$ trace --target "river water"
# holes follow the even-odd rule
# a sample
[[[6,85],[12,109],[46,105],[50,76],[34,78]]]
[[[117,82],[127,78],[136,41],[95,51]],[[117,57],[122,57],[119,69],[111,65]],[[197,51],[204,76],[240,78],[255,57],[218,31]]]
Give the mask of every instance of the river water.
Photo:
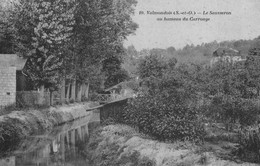
[[[19,144],[15,151],[12,152],[10,156],[4,158],[0,158],[0,166],[89,166],[86,154],[87,149],[86,148],[89,138],[89,134],[94,128],[98,126],[100,121],[98,112],[92,112],[92,115],[84,118],[79,119],[75,121],[67,123],[63,125],[59,126],[48,132],[40,135],[34,135],[27,138]]]

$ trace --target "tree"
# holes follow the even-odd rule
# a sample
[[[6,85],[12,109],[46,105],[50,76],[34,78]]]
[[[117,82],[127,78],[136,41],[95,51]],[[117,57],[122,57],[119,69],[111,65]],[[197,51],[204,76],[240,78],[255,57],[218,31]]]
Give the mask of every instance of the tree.
[[[122,69],[117,70],[115,73],[111,73],[107,78],[105,84],[105,88],[107,88],[115,85],[121,82],[125,81],[129,79],[129,76],[126,70]]]
[[[26,69],[26,71],[31,78],[36,84],[38,87],[42,85],[46,86],[49,88],[55,88],[58,84],[60,76],[60,68],[63,62],[64,58],[62,53],[64,46],[70,39],[72,31],[72,27],[74,24],[74,5],[73,1],[59,0],[52,1],[44,0],[34,0],[30,1],[22,0],[14,6],[10,20],[13,24],[15,30],[17,51],[22,54],[23,57],[28,58]]]
[[[123,57],[123,62],[122,66],[124,70],[125,69],[128,73],[131,78],[136,78],[137,76],[137,68],[139,60],[139,57],[138,52],[133,45],[129,46],[128,46],[125,51],[125,55]]]
[[[13,28],[11,23],[10,23],[8,19],[10,16],[10,9],[6,3],[8,2],[4,1],[2,2],[0,2],[0,53],[5,54],[10,54],[14,53],[14,41],[15,37],[13,33]]]
[[[161,57],[155,54],[151,54],[151,55],[144,57],[145,58],[141,60],[139,65],[138,66],[138,70],[140,78],[155,77],[162,77],[165,70],[166,70],[167,66],[166,62],[163,61]]]
[[[194,66],[182,65],[173,68],[167,68],[167,63],[161,63],[156,55],[150,55],[143,61],[142,61],[140,66],[144,66],[142,74],[145,81],[148,76],[148,85],[141,95],[139,95],[131,101],[123,112],[125,122],[138,127],[141,131],[151,135],[161,140],[182,140],[186,139],[193,140],[199,139],[203,135],[204,129],[201,125],[201,122],[199,118],[199,112],[194,103],[196,89],[194,88],[193,79],[195,77],[191,68]]]
[[[96,0],[92,1],[88,0],[80,0],[75,11],[75,17],[76,23],[74,27],[73,40],[73,44],[71,44],[70,48],[76,55],[71,57],[74,59],[68,61],[72,63],[74,67],[72,72],[76,73],[76,77],[84,82],[88,82],[96,85],[97,81],[103,85],[110,76],[107,74],[114,74],[108,71],[105,66],[110,66],[116,62],[122,63],[121,57],[124,53],[123,44],[123,40],[130,34],[134,33],[137,27],[137,24],[133,22],[130,16],[134,11],[133,7],[137,2],[134,0],[125,0],[121,1],[117,0]],[[87,72],[90,68],[97,71],[91,73]],[[121,65],[118,65],[115,69],[120,70]],[[108,65],[111,61],[112,64]],[[91,78],[97,78],[93,80]],[[92,76],[89,74],[94,74]]]
[[[21,0],[15,4],[8,21],[14,26],[15,42],[15,51],[22,55],[23,57],[28,58],[26,69],[27,73],[37,85],[37,87],[43,85],[49,88],[56,88],[61,78],[67,78],[73,80],[74,84],[76,80],[79,84],[87,82],[95,86],[105,81],[106,79],[115,80],[125,72],[121,69],[122,57],[124,53],[123,42],[129,34],[133,34],[137,27],[137,24],[133,22],[130,16],[134,11],[133,7],[137,2],[134,0],[83,0],[76,1],[58,0],[53,1],[49,0]],[[115,61],[119,62],[115,68],[117,76],[105,69],[108,63],[114,63]]]
[[[176,50],[175,48],[171,46],[172,47],[168,47],[167,49],[167,53],[171,54],[172,56]]]
[[[167,61],[168,67],[168,69],[171,70],[175,68],[177,63],[177,59],[173,57],[167,60],[168,62]]]

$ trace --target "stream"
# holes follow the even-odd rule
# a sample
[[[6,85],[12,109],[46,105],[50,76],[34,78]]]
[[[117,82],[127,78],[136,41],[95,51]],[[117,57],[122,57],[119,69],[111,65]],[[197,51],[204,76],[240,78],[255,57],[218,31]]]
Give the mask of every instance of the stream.
[[[43,134],[30,136],[20,143],[18,147],[9,156],[4,158],[0,158],[0,166],[89,166],[86,154],[87,149],[86,148],[89,138],[89,134],[94,128],[98,126],[100,122],[99,117],[99,112],[95,112],[93,111],[91,116],[85,117],[56,127],[52,130],[48,132]]]

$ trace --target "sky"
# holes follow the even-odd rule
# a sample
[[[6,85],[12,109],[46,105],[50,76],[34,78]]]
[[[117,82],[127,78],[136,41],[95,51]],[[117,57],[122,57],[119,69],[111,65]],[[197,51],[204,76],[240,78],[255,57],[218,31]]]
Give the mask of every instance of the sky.
[[[167,48],[171,46],[177,48],[181,48],[188,44],[192,44],[197,45],[203,43],[211,42],[215,40],[218,41],[232,40],[247,39],[253,39],[260,36],[260,0],[137,0],[138,4],[135,8],[135,15],[131,17],[139,26],[134,35],[130,35],[125,43],[125,46],[134,45],[137,50],[156,48]],[[188,11],[196,12],[196,15],[172,15],[174,14],[167,15],[157,14],[155,15],[147,14],[147,11],[163,12],[165,11],[170,12],[177,11],[181,12]],[[203,16],[203,11],[208,12],[212,11],[215,12],[231,12],[231,15],[204,15]],[[164,21],[164,17],[169,18],[180,18],[187,17],[188,21]],[[199,18],[209,18],[210,20],[206,22],[204,21],[190,21],[190,17]],[[141,10],[146,14],[138,14]],[[158,21],[157,18],[162,18],[162,21]],[[200,11],[202,14],[198,14]]]

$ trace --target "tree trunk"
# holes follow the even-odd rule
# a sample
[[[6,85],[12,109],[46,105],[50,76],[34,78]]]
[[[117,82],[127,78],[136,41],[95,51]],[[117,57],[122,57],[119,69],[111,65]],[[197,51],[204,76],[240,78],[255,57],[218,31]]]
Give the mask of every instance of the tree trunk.
[[[61,104],[64,104],[65,102],[65,96],[66,98],[65,94],[66,96],[65,92],[66,94],[66,88],[65,90],[66,86],[65,88],[66,84],[65,78],[63,78],[62,81],[61,94],[60,98],[61,100],[60,99]]]
[[[82,87],[81,96],[84,98],[82,99],[86,99],[85,93],[86,89],[86,83],[84,83],[86,82],[82,83]]]
[[[103,90],[105,89],[105,79],[102,79],[100,87],[102,91]]]
[[[53,91],[50,91],[50,106],[54,105],[53,104]]]
[[[76,97],[76,79],[73,79],[72,85],[71,89],[72,87],[71,92],[71,96],[70,100],[75,101]]]
[[[69,87],[71,87],[71,83],[69,83],[67,88],[66,97],[66,102],[69,102],[70,96],[70,92],[71,88]]]
[[[84,93],[86,94],[84,94],[87,100],[89,97],[89,86],[90,86],[88,82],[86,88],[86,89]]]
[[[82,84],[78,84],[77,93],[77,102],[81,102],[82,96]]]

